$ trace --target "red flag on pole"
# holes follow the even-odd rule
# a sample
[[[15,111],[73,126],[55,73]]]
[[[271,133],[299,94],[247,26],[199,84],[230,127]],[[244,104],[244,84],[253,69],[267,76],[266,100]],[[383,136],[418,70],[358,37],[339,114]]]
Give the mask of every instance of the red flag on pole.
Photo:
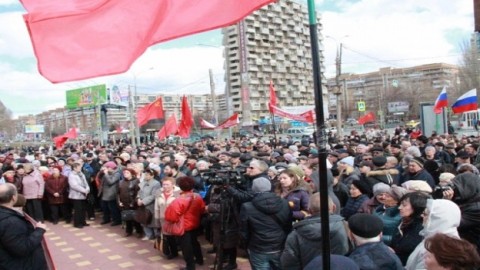
[[[182,101],[182,106],[181,108],[182,112],[182,116],[179,127],[178,128],[178,135],[183,138],[188,138],[190,134],[190,131],[194,123],[191,111],[190,110],[186,96],[183,96]]]
[[[239,124],[239,118],[237,113],[234,113],[233,115],[223,122],[223,123],[216,127],[216,129],[223,129],[233,127]]]
[[[207,121],[202,118],[200,120],[200,126],[205,129],[215,129],[216,127],[215,125]]]
[[[43,76],[52,82],[63,82],[119,73],[127,71],[132,63],[150,46],[165,41],[234,24],[254,11],[276,0],[214,0],[202,1],[180,0],[91,0],[87,1],[71,0],[54,1],[48,0],[20,0],[27,12],[24,16],[24,20],[27,26],[38,63],[38,69]]]
[[[366,124],[364,123],[375,121],[376,118],[374,113],[372,112],[370,112],[366,114],[358,119],[358,123],[361,125]]]
[[[137,118],[138,126],[142,126],[146,124],[149,120],[156,119],[162,119],[164,118],[163,105],[162,98],[160,97],[153,102],[143,107],[137,111]]]
[[[68,139],[74,139],[78,137],[77,130],[76,128],[71,128],[70,130],[62,135],[57,136],[52,139],[54,142],[57,148],[57,149],[61,149]]]
[[[270,88],[269,86],[270,92],[269,109],[269,110],[272,114],[274,110],[272,107],[277,105],[277,100],[275,90],[273,83],[273,81],[270,81]]]
[[[162,140],[166,138],[171,135],[176,133],[178,129],[177,119],[174,113],[167,121],[163,127],[159,130],[158,135],[159,139]]]

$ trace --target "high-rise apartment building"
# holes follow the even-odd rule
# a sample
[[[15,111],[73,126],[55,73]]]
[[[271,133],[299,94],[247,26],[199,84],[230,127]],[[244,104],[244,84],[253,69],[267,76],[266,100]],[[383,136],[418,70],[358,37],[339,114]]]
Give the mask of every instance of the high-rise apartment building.
[[[258,120],[269,115],[268,106],[270,80],[274,83],[278,102],[280,107],[314,105],[314,92],[312,63],[307,6],[290,0],[280,0],[256,11],[238,24],[223,29],[223,43],[225,50],[225,62],[227,95],[229,111],[240,113],[243,126],[252,126]],[[327,100],[327,93],[326,88],[322,87],[324,94],[324,104]],[[319,20],[317,18],[319,35],[322,28]],[[323,62],[322,50],[320,51],[321,64]],[[325,70],[322,65],[321,70]],[[326,112],[327,106],[324,106]]]

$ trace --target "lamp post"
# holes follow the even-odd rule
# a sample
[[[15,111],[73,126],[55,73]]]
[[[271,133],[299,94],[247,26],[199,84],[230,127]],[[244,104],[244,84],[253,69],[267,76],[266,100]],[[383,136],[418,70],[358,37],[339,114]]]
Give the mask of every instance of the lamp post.
[[[214,83],[213,78],[212,69],[209,69],[210,84],[211,90],[211,95],[214,113],[214,117],[217,125],[219,124],[218,119],[218,110],[216,104],[215,86]],[[225,93],[226,105],[227,117],[230,117],[232,113],[231,111],[230,92],[228,84],[228,78],[226,80]],[[228,54],[226,50],[227,47],[224,47],[225,70],[228,70],[229,65],[228,62]],[[221,48],[224,46],[217,46],[200,43],[196,45],[207,47],[217,48]],[[231,127],[228,127],[229,136],[231,139],[232,135]],[[228,76],[228,72],[226,72],[227,76]]]
[[[336,120],[337,132],[337,138],[341,139],[343,137],[342,122],[342,106],[340,98],[340,96],[342,93],[342,87],[340,83],[341,70],[342,58],[342,50],[343,46],[342,42],[339,43],[336,38],[327,35],[326,38],[329,38],[335,41],[337,49],[336,52],[336,61],[335,59],[336,66],[336,70],[335,85],[333,93],[336,97],[337,121]],[[348,37],[348,35],[344,35],[341,39]]]
[[[131,123],[133,123],[135,128],[135,136],[136,144],[135,146],[133,135],[133,129],[130,133],[132,137],[132,144],[134,148],[137,144],[139,146],[141,145],[140,134],[140,130],[136,117],[132,117],[132,114],[136,112],[137,108],[136,107],[136,102],[135,98],[138,97],[137,94],[137,76],[141,74],[154,69],[154,67],[149,67],[149,68],[137,74],[134,72],[132,72],[134,80],[134,93],[132,98],[132,102],[130,118]],[[131,96],[130,87],[129,88],[129,96]]]

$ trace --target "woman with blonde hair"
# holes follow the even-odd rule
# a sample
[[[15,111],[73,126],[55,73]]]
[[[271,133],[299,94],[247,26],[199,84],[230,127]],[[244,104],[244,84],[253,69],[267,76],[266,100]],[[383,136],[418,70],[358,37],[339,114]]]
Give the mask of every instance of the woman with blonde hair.
[[[282,171],[278,177],[279,181],[279,185],[275,189],[275,193],[288,201],[290,208],[292,212],[292,216],[294,221],[303,220],[308,215],[308,206],[310,194],[308,185],[305,181],[300,179],[298,175],[292,169],[287,169]]]
[[[175,191],[175,178],[171,177],[166,177],[162,179],[162,188],[157,191],[155,195],[154,217],[156,225],[161,229],[161,225],[165,220],[165,212],[168,206],[178,197],[179,193]],[[161,232],[161,236],[166,244],[164,247],[168,245],[168,250],[163,250],[164,254],[166,254],[168,259],[172,259],[178,256],[178,252],[176,240],[176,237],[171,235],[166,234],[163,232]]]

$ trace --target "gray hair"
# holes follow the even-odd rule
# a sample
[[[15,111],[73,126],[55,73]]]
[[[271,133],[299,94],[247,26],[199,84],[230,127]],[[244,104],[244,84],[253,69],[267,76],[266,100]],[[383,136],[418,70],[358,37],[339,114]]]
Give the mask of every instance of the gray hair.
[[[260,171],[265,172],[267,171],[269,167],[267,163],[265,162],[266,161],[260,160],[255,159],[250,162],[250,166],[253,166],[259,168]]]
[[[414,157],[421,157],[421,153],[418,147],[416,146],[411,146],[407,148],[406,153],[409,154]]]

